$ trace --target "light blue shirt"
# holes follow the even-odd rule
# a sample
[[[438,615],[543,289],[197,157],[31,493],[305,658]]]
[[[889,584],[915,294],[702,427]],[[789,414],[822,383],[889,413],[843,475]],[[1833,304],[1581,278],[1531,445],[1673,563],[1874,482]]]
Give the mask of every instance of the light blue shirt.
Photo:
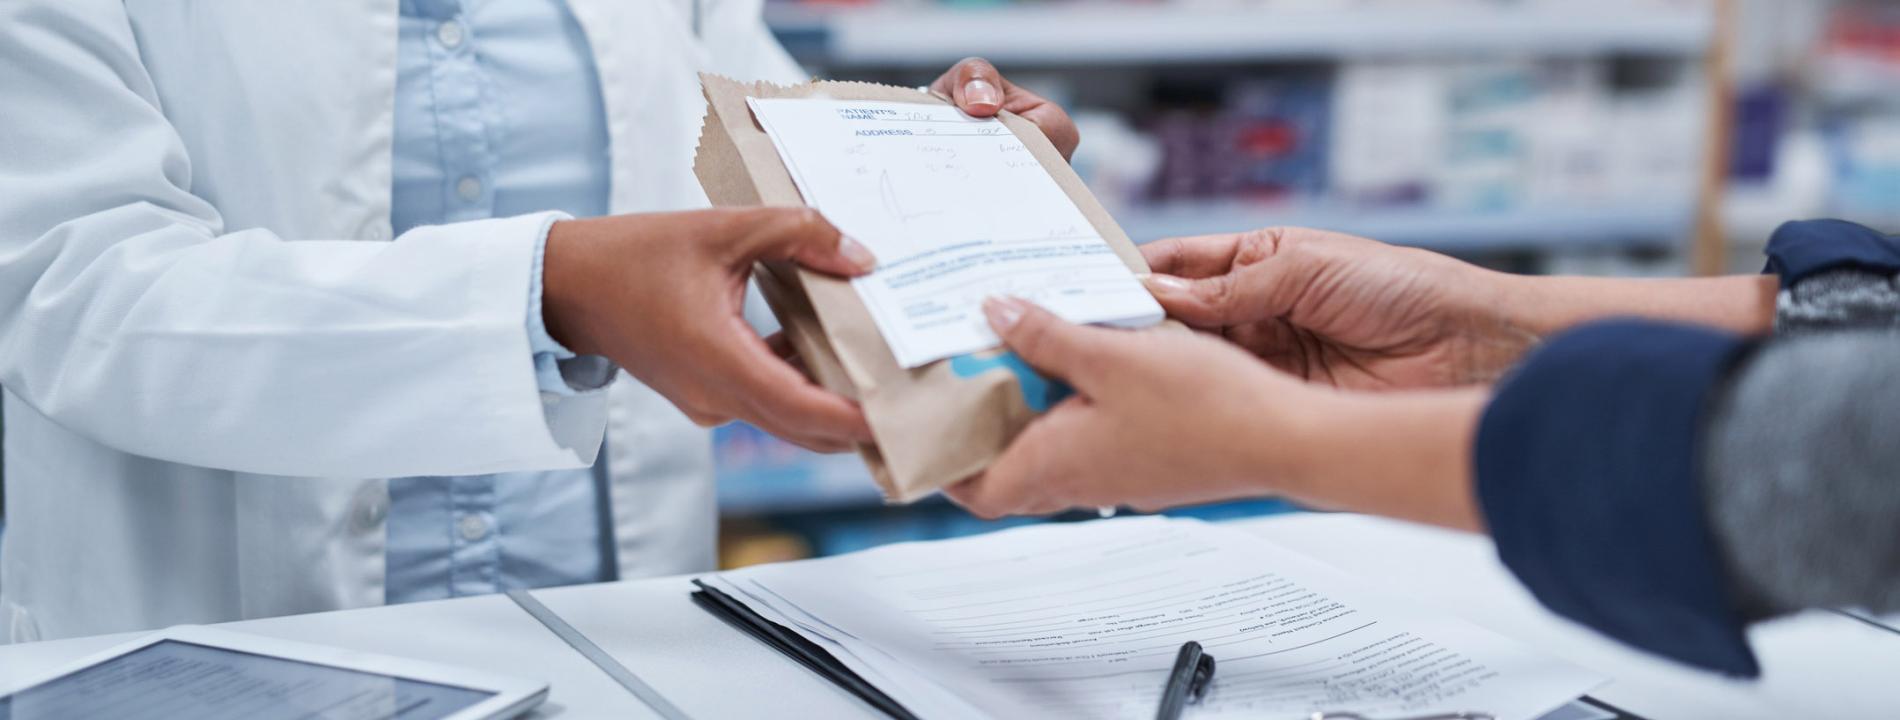
[[[558,209],[581,218],[607,214],[610,171],[604,108],[587,39],[562,0],[401,0],[395,125],[392,221],[397,234],[419,225],[450,223]],[[395,603],[614,579],[615,575],[604,453],[591,469],[454,477],[392,478],[387,531],[386,602]],[[570,384],[596,388],[611,378],[612,367],[599,358],[578,358],[550,338],[540,320],[540,252],[536,255],[527,325],[543,392],[570,393]]]

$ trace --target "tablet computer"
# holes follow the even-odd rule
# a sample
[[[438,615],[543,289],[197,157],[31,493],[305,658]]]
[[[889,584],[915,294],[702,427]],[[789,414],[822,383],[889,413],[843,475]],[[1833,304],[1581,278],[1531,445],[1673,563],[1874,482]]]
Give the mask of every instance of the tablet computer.
[[[485,720],[515,717],[544,701],[548,683],[407,659],[274,639],[197,626],[176,626],[79,660],[0,697],[0,720],[107,718],[122,720],[189,718],[197,720],[271,720],[297,718],[336,720]]]

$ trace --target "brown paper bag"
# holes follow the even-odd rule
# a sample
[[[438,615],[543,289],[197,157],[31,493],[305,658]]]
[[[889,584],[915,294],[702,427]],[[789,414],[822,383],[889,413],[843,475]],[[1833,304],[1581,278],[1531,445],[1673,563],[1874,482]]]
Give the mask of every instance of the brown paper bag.
[[[983,470],[1024,426],[1066,390],[1038,376],[1012,354],[1000,350],[938,361],[909,371],[899,366],[864,304],[849,282],[782,263],[764,263],[755,269],[755,280],[818,384],[861,403],[877,443],[858,448],[888,500],[907,503]],[[745,99],[799,97],[946,104],[946,99],[916,90],[866,83],[821,81],[786,87],[763,83],[741,83],[718,75],[700,75],[709,107],[695,159],[695,173],[715,206],[802,206],[804,202],[772,141],[756,121]],[[1005,111],[1000,121],[1019,137],[1132,271],[1143,275],[1149,271],[1137,249],[1034,123]]]

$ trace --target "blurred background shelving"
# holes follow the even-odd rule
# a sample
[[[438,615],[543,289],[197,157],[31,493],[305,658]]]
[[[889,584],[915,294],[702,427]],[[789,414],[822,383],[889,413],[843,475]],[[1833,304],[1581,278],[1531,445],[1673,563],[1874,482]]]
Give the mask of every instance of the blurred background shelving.
[[[1711,17],[1702,7],[1613,0],[1609,2],[1487,3],[1198,3],[1194,2],[884,3],[774,2],[768,16],[784,43],[803,61],[836,69],[912,67],[935,71],[965,56],[981,56],[1004,65],[1133,65],[1194,62],[1232,62],[1492,54],[1600,56],[1611,52],[1693,56],[1705,51],[1712,38]]]
[[[781,2],[767,3],[768,16],[799,60],[817,75],[917,85],[961,57],[980,54],[1000,64],[1018,81],[1072,109],[1086,139],[1074,164],[1137,240],[1269,224],[1315,224],[1449,251],[1520,251],[1546,245],[1618,248],[1652,246],[1688,235],[1698,197],[1699,141],[1708,122],[1707,58],[1716,42],[1714,16],[1707,2],[1624,0],[1609,2],[992,2]]]
[[[1759,249],[1780,221],[1826,214],[1900,231],[1900,2],[1834,0],[767,0],[767,21],[812,75],[920,86],[963,56],[987,56],[1011,78],[1070,108],[1085,138],[1073,164],[1136,241],[1277,225],[1321,227],[1434,249],[1513,271],[1646,275],[1759,270]],[[968,517],[939,499],[905,507],[884,506],[856,457],[806,454],[740,425],[716,433],[728,565],[836,553],[886,542],[947,537],[1000,526]],[[1281,501],[1255,501],[1184,510],[1207,517],[1297,511]]]

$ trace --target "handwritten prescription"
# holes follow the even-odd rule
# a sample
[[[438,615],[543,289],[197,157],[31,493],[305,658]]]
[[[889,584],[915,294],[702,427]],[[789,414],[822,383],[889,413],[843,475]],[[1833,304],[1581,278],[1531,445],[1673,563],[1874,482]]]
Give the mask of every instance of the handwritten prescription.
[[[805,199],[845,233],[868,246],[879,258],[878,270],[853,282],[901,366],[908,368],[993,347],[1000,342],[983,320],[979,305],[987,296],[1012,295],[1034,301],[1069,321],[1135,327],[1158,323],[1164,312],[1025,145],[998,120],[973,118],[950,106],[889,102],[754,98],[749,101]]]

